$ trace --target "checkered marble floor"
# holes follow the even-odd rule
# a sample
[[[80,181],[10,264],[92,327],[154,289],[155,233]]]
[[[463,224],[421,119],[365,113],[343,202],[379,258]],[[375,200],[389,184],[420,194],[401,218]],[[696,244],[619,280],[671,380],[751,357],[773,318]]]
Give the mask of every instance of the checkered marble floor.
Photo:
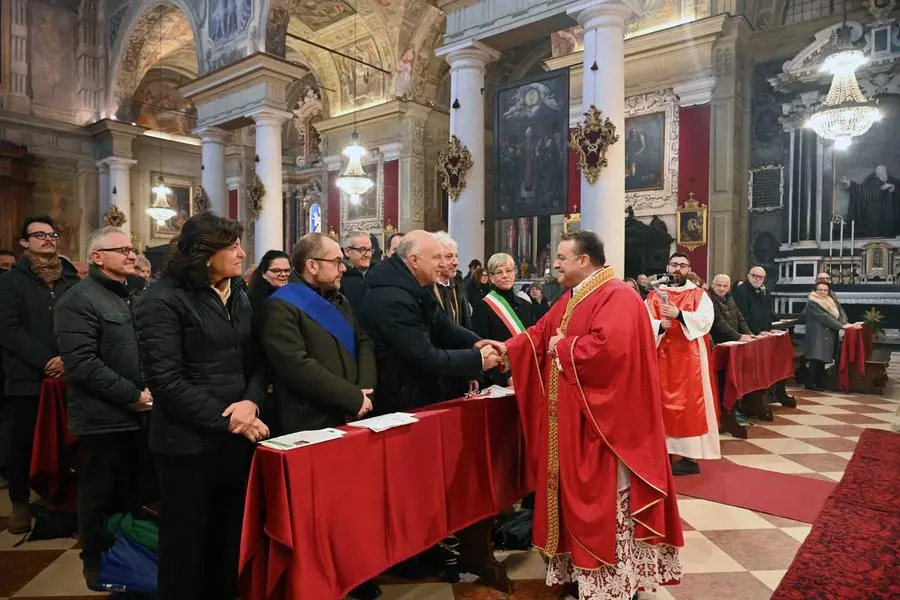
[[[641,594],[642,600],[767,600],[777,585],[811,527],[807,524],[703,500],[679,497],[679,506],[685,531],[684,562],[687,570],[681,584],[653,594]],[[723,458],[748,467],[839,481],[863,428],[889,429],[899,423],[900,389],[883,397],[790,390],[797,397],[797,408],[777,408],[774,423],[754,423],[746,441],[724,437],[722,442]],[[9,506],[6,491],[1,491],[0,504],[0,600],[8,598],[102,598],[84,587],[75,539],[28,543],[13,549],[19,538],[5,531]],[[544,563],[535,552],[498,553],[498,558],[506,564],[516,589],[510,597],[467,581],[456,585],[437,583],[415,583],[383,586],[385,600],[550,600],[560,596],[543,585]]]

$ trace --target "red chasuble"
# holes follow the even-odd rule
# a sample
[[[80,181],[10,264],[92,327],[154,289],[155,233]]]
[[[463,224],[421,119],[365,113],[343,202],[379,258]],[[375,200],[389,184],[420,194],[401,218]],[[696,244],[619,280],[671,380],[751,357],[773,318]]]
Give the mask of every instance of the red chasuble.
[[[683,546],[682,531],[664,436],[655,344],[643,301],[629,286],[613,278],[612,268],[605,268],[585,281],[573,298],[569,290],[537,325],[506,342],[530,460],[537,483],[532,543],[549,556],[570,552],[572,565],[586,570],[616,564],[617,461],[621,461],[630,472],[631,516],[635,524],[635,540]],[[557,345],[558,364],[548,353],[549,342],[559,329],[566,335]]]

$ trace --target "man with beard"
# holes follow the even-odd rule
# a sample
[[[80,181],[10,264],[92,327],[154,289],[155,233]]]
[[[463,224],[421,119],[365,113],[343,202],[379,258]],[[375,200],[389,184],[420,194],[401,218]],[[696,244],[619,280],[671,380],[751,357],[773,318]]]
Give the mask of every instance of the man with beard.
[[[696,459],[717,459],[721,457],[719,441],[717,407],[712,382],[712,368],[709,336],[714,320],[714,307],[707,293],[687,279],[692,270],[689,257],[682,253],[673,253],[666,268],[673,284],[651,291],[646,300],[653,331],[656,335],[666,439],[669,455],[682,457],[672,467],[673,475],[686,475],[700,473]]]
[[[9,272],[0,277],[0,346],[3,350],[5,392],[13,413],[13,434],[10,464],[8,468],[9,494],[13,505],[8,524],[9,533],[18,534],[25,533],[31,529],[29,477],[34,433],[37,419],[40,389],[44,377],[58,377],[64,373],[53,328],[53,307],[60,297],[80,280],[73,265],[59,256],[57,248],[58,233],[51,217],[39,216],[27,218],[22,226],[20,244],[25,251]]]
[[[745,283],[739,285],[732,291],[732,295],[740,311],[744,317],[753,335],[770,331],[774,320],[772,299],[765,287],[766,271],[760,266],[755,266],[750,269]]]

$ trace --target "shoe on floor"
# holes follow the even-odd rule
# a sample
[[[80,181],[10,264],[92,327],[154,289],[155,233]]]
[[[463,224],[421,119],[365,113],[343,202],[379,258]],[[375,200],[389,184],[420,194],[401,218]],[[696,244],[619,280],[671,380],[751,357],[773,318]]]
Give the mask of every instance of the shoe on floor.
[[[349,594],[350,597],[356,600],[374,600],[380,597],[383,593],[382,588],[372,581],[367,581],[352,590]]]
[[[699,474],[700,470],[699,464],[696,462],[685,458],[684,457],[672,466],[672,471],[673,475],[678,476],[697,474]]]
[[[8,529],[9,533],[18,535],[28,533],[31,529],[31,515],[28,503],[14,503],[12,509],[8,523]]]
[[[797,405],[795,397],[787,394],[785,396],[776,398],[776,402],[780,403],[783,408],[796,408]]]

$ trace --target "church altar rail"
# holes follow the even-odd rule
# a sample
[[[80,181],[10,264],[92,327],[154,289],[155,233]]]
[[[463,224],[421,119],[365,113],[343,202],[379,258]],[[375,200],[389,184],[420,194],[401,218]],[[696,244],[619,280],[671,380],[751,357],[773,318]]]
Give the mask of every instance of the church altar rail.
[[[529,493],[534,486],[526,466],[526,453],[514,395],[506,398],[457,400],[430,406],[417,412],[418,423],[380,433],[349,427],[341,439],[283,452],[259,446],[252,462],[243,526],[240,563],[240,589],[245,599],[342,599],[352,588],[384,572],[387,568],[430,548],[451,534],[476,524],[489,526],[490,519]],[[490,535],[488,527],[474,537],[488,549]]]
[[[769,335],[743,344],[715,346],[713,355],[716,372],[725,370],[724,391],[722,398],[722,405],[725,410],[732,411],[740,398],[753,392],[766,389],[783,380],[789,379],[794,376],[793,359],[793,344],[789,333],[777,335]]]

